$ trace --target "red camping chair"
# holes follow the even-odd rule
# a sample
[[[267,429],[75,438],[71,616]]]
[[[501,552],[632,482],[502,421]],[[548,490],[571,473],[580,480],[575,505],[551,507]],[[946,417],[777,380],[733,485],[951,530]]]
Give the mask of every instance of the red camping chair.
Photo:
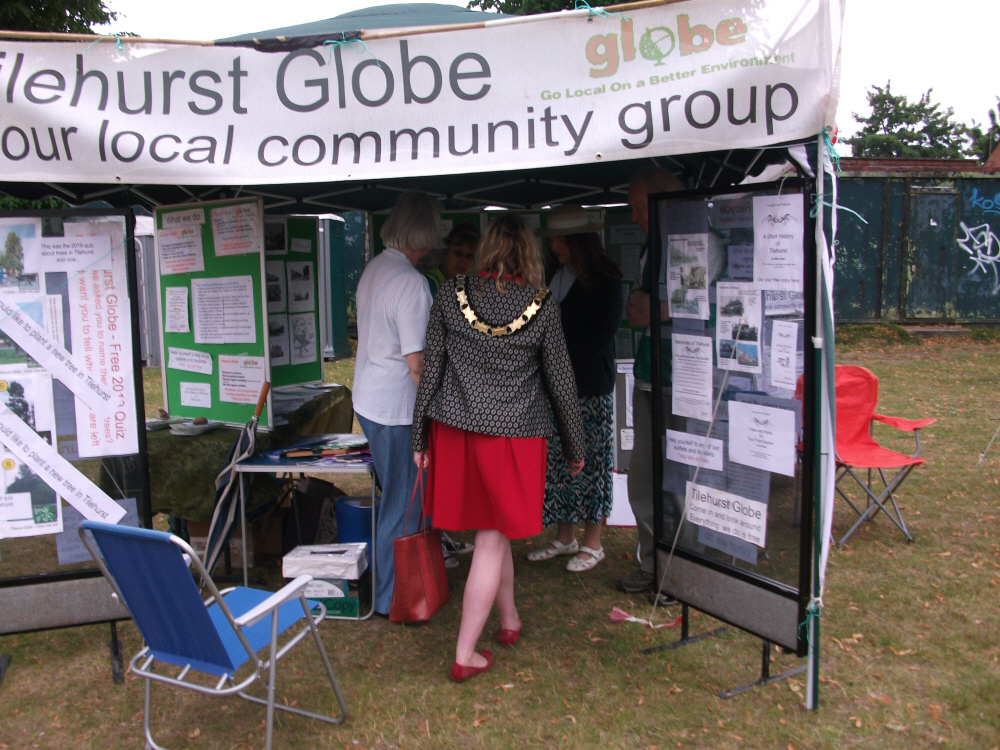
[[[840,471],[837,477],[837,491],[860,517],[838,543],[841,547],[864,520],[872,520],[882,510],[912,543],[913,538],[908,532],[894,494],[915,466],[925,463],[925,459],[919,457],[921,446],[919,434],[920,429],[934,423],[935,418],[912,420],[880,415],[875,411],[878,398],[878,378],[866,368],[852,365],[837,365],[835,369],[836,404],[836,461]],[[875,421],[914,434],[916,449],[914,454],[910,456],[884,448],[872,436]],[[840,489],[839,482],[846,476],[852,477],[867,495],[867,506],[863,511]],[[876,470],[885,488],[877,495],[872,486],[872,470]],[[854,471],[859,469],[868,469],[867,482]],[[886,469],[899,469],[890,481],[886,479]],[[895,514],[886,505],[887,498]]]

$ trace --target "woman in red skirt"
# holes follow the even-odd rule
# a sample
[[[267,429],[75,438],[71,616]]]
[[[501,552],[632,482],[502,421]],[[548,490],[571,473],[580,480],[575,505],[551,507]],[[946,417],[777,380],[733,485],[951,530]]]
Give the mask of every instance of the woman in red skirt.
[[[434,527],[449,531],[476,530],[475,549],[463,601],[463,613],[451,677],[460,682],[491,667],[492,652],[475,649],[494,602],[500,613],[499,642],[513,645],[521,635],[522,625],[514,602],[513,573],[510,540],[540,534],[546,463],[546,438],[551,432],[550,409],[555,414],[563,449],[574,475],[582,469],[586,445],[574,377],[561,326],[559,305],[548,299],[539,249],[532,231],[520,216],[509,214],[494,220],[482,240],[476,272],[441,283],[431,310],[413,419],[412,446],[417,467],[429,469],[424,513],[434,519]]]

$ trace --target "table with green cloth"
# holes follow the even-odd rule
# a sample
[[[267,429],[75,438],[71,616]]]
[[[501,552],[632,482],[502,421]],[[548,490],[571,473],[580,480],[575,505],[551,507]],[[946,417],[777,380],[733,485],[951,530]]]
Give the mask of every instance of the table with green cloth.
[[[215,479],[225,464],[230,448],[238,433],[235,428],[222,428],[195,436],[177,436],[166,430],[147,433],[148,460],[153,514],[164,513],[191,521],[210,521],[215,494]],[[353,421],[351,391],[346,386],[337,386],[313,399],[284,417],[288,423],[275,427],[271,432],[257,431],[257,451],[265,451],[280,448],[291,444],[305,434],[351,433]],[[255,475],[248,510],[276,498],[281,486],[268,475]],[[99,483],[106,491],[112,483],[107,473],[114,470],[105,460]]]

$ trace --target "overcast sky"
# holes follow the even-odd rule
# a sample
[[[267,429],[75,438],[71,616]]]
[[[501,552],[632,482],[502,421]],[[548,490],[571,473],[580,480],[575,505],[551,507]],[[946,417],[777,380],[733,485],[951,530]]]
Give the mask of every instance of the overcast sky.
[[[842,134],[848,134],[857,129],[851,112],[867,113],[865,92],[871,84],[884,85],[891,78],[893,91],[915,100],[930,87],[933,100],[954,108],[956,120],[985,122],[989,110],[996,107],[1000,86],[995,76],[997,46],[996,31],[1000,10],[994,0],[952,0],[944,3],[925,0],[849,0],[842,44],[843,71],[838,122]],[[122,16],[113,28],[135,32],[146,37],[185,39],[216,39],[318,20],[367,7],[390,4],[392,0],[242,0],[236,3],[229,0],[106,0],[107,6]],[[465,6],[465,2],[436,1],[440,3]]]

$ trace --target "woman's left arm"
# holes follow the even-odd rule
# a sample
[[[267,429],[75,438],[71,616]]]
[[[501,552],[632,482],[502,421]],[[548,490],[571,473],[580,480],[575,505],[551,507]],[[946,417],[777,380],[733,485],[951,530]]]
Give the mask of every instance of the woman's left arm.
[[[586,437],[580,412],[575,379],[564,336],[557,303],[550,298],[544,303],[538,322],[546,326],[542,338],[541,353],[542,369],[546,386],[560,432],[564,455],[570,463],[584,460],[586,451]]]

